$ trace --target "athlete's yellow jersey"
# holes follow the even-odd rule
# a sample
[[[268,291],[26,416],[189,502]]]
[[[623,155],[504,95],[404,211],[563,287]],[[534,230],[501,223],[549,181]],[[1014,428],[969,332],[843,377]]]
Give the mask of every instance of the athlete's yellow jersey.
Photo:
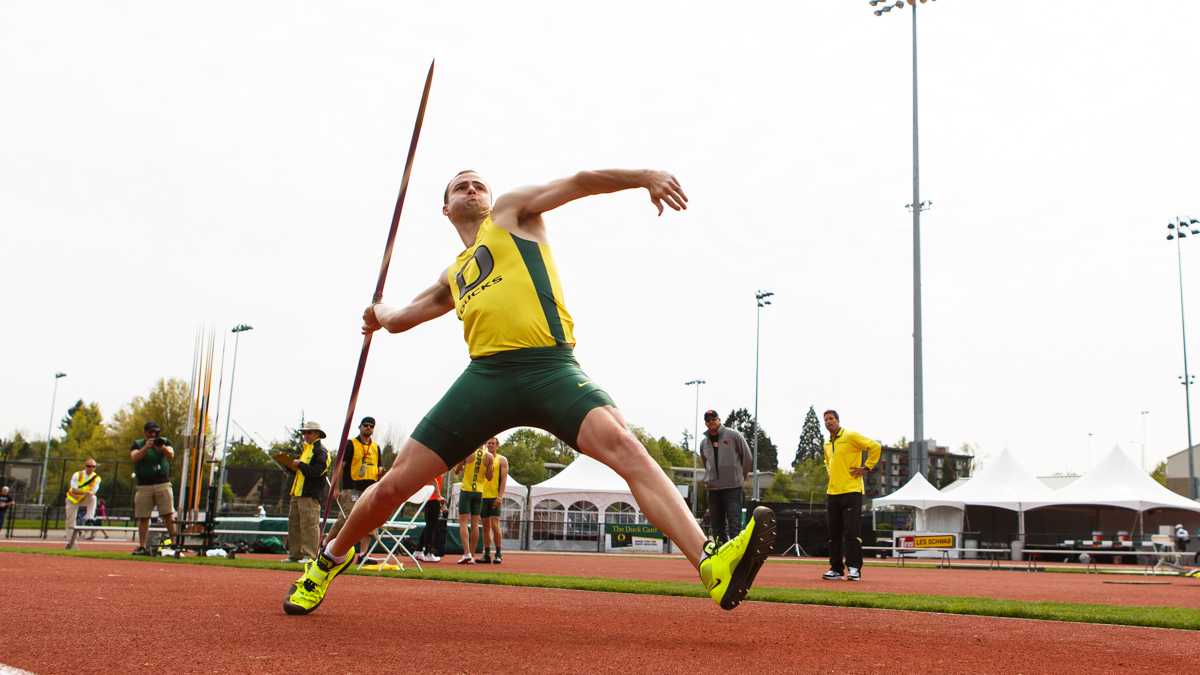
[[[475,243],[462,252],[447,272],[448,281],[456,306],[457,315],[464,325],[464,335],[472,359],[507,351],[533,347],[574,346],[573,321],[564,304],[562,289],[549,246],[521,238],[497,226],[489,215],[481,225]]]
[[[464,463],[464,469],[463,478],[461,486],[462,491],[471,492],[480,492],[485,481],[483,456],[487,451],[479,447],[473,454],[468,456]]]
[[[499,495],[500,460],[498,455],[493,455],[493,460],[491,468],[492,474],[490,480],[486,476],[486,468],[481,468],[480,487],[483,499],[496,499]]]

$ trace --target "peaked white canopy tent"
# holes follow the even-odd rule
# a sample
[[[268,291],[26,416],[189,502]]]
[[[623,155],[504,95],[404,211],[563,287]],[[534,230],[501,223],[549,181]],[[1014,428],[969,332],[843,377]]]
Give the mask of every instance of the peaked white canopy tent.
[[[906,506],[916,508],[916,518],[915,529],[919,531],[961,531],[963,516],[963,503],[950,498],[932,485],[923,474],[916,473],[906,484],[896,491],[884,497],[876,498],[873,503],[873,507],[888,506]]]
[[[570,511],[573,504],[589,504],[596,509],[600,522],[611,522],[605,515],[615,506],[614,512],[621,514],[620,522],[630,522],[629,514],[633,513],[641,520],[640,510],[626,482],[613,470],[596,460],[580,453],[574,460],[556,475],[530,488],[531,511],[537,512],[541,506],[544,511],[552,502]]]
[[[1029,507],[1076,505],[1093,505],[1118,507],[1143,512],[1151,509],[1166,508],[1180,509],[1200,513],[1200,503],[1168,490],[1143,471],[1118,447],[1114,446],[1096,467],[1065,487],[1051,493],[1048,499]]]

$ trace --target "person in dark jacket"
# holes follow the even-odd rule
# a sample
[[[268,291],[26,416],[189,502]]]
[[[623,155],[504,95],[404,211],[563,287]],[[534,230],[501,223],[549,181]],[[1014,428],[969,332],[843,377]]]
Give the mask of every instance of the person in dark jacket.
[[[739,432],[721,424],[719,416],[715,410],[709,410],[704,413],[706,431],[700,441],[700,450],[706,472],[705,481],[709,497],[710,534],[718,545],[728,540],[741,529],[741,516],[743,505],[743,483],[751,469],[752,461],[746,440]]]
[[[289,555],[288,562],[306,563],[316,558],[320,537],[320,512],[326,486],[324,476],[329,464],[329,453],[320,441],[327,436],[316,421],[307,421],[300,427],[304,442],[299,457],[291,461],[290,467],[294,475],[290,493],[288,539]]]

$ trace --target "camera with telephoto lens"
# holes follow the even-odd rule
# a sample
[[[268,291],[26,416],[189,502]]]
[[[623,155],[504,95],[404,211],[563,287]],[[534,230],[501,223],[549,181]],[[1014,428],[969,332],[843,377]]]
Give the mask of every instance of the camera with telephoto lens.
[[[154,440],[154,445],[157,447],[164,447],[166,444],[166,440],[161,437],[156,437]]]

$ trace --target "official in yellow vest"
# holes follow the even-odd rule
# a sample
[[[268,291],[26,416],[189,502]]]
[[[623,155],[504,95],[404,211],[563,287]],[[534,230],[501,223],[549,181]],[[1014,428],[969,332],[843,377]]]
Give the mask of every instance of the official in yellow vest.
[[[485,482],[485,472],[492,468],[492,455],[481,447],[468,455],[455,466],[454,472],[462,477],[458,504],[459,516],[460,542],[463,548],[463,555],[457,564],[475,564],[474,555],[480,540],[483,483]]]
[[[343,455],[342,471],[337,496],[338,517],[330,533],[330,538],[335,537],[343,526],[354,505],[365,490],[376,483],[382,474],[380,448],[373,438],[376,422],[375,418],[366,415],[360,422],[358,436],[347,440]],[[360,557],[365,557],[370,541],[369,535],[359,542]]]
[[[87,458],[83,469],[72,474],[66,497],[66,510],[65,517],[66,521],[67,539],[66,549],[71,550],[78,548],[76,541],[77,534],[76,525],[78,511],[81,506],[86,509],[85,518],[89,521],[94,519],[97,505],[96,495],[101,482],[101,477],[96,471],[97,462],[92,458]]]
[[[483,523],[483,532],[484,554],[481,563],[502,564],[501,542],[502,536],[500,520],[502,513],[501,509],[506,488],[508,473],[508,459],[498,451],[500,444],[497,438],[491,437],[484,446],[493,459],[491,466],[486,471],[481,493],[482,501],[481,516]],[[495,558],[491,556],[491,545],[495,545]]]
[[[821,578],[828,580],[840,580],[843,576],[850,581],[860,581],[863,560],[861,532],[861,518],[863,494],[865,490],[863,476],[874,468],[880,459],[881,443],[841,427],[838,413],[834,410],[826,410],[823,415],[826,428],[830,435],[830,440],[824,443],[824,463],[828,473],[827,503],[830,543],[830,568]]]
[[[327,436],[316,421],[306,421],[301,428],[303,443],[299,457],[292,460],[290,467],[294,475],[290,495],[288,538],[289,556],[287,561],[305,563],[316,558],[320,537],[320,517],[321,503],[325,493],[325,475],[329,464],[328,453],[320,440]]]

